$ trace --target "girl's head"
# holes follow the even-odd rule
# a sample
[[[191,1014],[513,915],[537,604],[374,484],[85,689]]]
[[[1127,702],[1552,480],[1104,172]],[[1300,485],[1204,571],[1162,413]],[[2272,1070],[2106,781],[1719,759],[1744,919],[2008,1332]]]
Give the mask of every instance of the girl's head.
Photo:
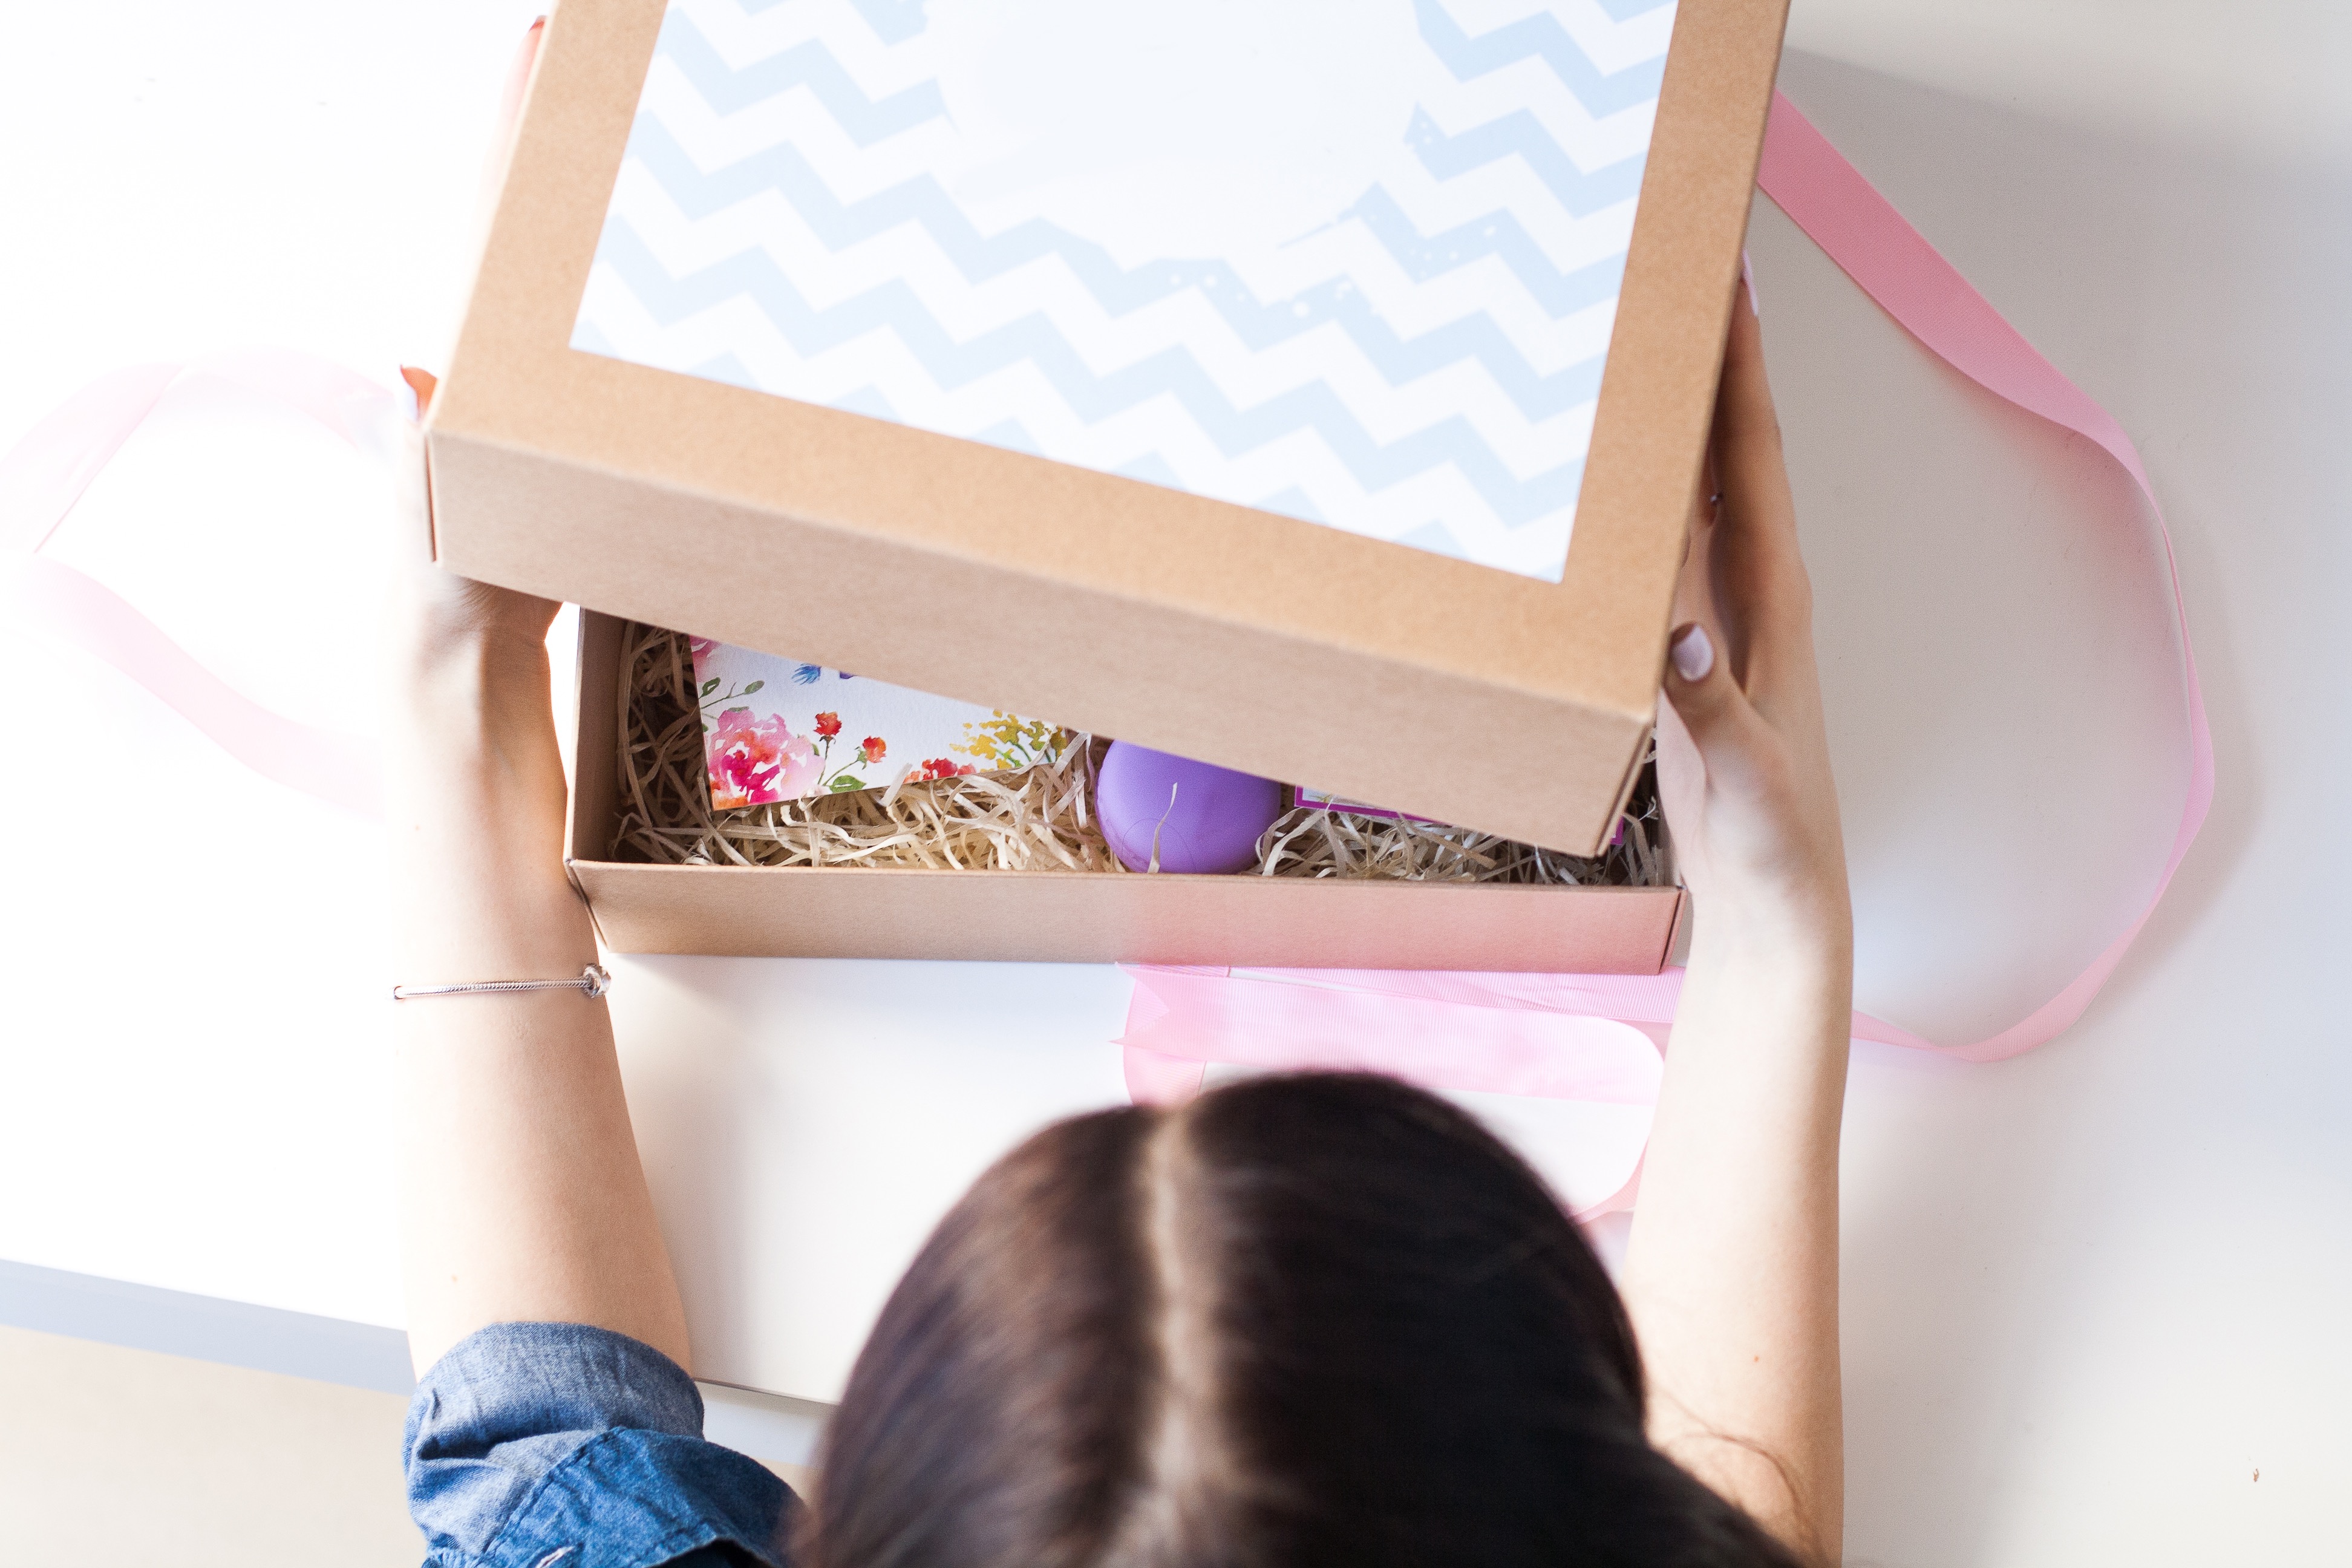
[[[1469,1118],[1432,1096],[1381,1078],[1318,1075],[1247,1080],[1171,1111],[1135,1108],[1074,1119],[1044,1131],[992,1168],[941,1223],[886,1307],[829,1430],[803,1560],[816,1568],[1077,1568],[1081,1565],[1469,1564],[1781,1564],[1791,1561],[1751,1523],[1645,1442],[1641,1364],[1623,1309],[1596,1258],[1532,1171]]]

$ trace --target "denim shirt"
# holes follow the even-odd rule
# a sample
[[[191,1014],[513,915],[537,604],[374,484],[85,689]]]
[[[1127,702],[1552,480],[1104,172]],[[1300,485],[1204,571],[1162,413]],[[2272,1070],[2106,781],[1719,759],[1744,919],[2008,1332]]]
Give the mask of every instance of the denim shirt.
[[[577,1324],[508,1323],[483,1328],[451,1349],[422,1378],[409,1408],[404,1439],[411,1514],[428,1541],[427,1568],[782,1568],[799,1501],[784,1484],[757,1462],[702,1438],[702,1398],[687,1373],[652,1347],[609,1331]]]

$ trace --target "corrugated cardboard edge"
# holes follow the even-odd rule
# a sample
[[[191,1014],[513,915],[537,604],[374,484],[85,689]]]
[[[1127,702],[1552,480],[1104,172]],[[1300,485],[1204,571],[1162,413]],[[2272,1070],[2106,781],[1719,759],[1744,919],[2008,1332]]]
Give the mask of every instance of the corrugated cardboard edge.
[[[1537,842],[1591,853],[1607,834],[1651,713],[1785,7],[1780,0],[1685,0],[1678,14],[1567,577],[1558,587],[1114,478],[569,350],[572,325],[660,16],[657,0],[568,0],[551,26],[466,328],[431,425],[442,558],[467,574],[710,636],[787,651]],[[1461,736],[1470,764],[1437,765],[1392,736]],[[891,584],[887,616],[864,595],[809,595],[808,582]],[[707,569],[717,559],[743,563],[728,584]],[[1008,612],[1024,616],[1022,638],[1001,637]]]

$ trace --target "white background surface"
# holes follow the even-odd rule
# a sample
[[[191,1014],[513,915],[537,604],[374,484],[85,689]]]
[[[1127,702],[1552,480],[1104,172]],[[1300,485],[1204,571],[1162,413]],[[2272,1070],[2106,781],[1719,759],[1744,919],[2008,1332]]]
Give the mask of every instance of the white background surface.
[[[2343,1003],[2347,687],[2340,603],[2352,580],[2342,521],[2352,178],[2345,114],[2347,14],[2330,5],[1976,6],[1799,0],[1783,87],[1966,274],[2137,437],[2175,525],[2221,759],[2213,819],[2143,941],[2073,1034],[2016,1064],[1979,1069],[1875,1050],[1859,1058],[1848,1120],[1846,1322],[1852,1561],[1904,1564],[2315,1562],[2338,1552],[2340,1478],[2351,1471],[2352,1163]],[[383,1091],[375,836],[343,815],[251,779],[121,679],[20,636],[0,714],[0,819],[11,824],[0,1093],[0,1257],[380,1323],[397,1323]],[[2180,780],[2162,588],[2147,524],[2100,458],[1929,363],[1763,203],[1751,241],[1805,525],[1856,872],[1864,1006],[1946,1038],[2006,1023],[2077,967],[2161,860]],[[436,363],[462,287],[478,153],[525,5],[44,7],[18,19],[1,60],[0,445],[84,381],[121,363],[258,342],[307,349],[385,379],[400,358]],[[802,1395],[829,1394],[896,1268],[972,1171],[1044,1118],[1117,1099],[1124,984],[1113,971],[669,960],[625,963],[615,1000],[636,1112],[710,1371]],[[59,543],[268,700],[312,720],[364,722],[365,470],[300,426],[235,410],[161,421],[100,484]],[[1571,1185],[1581,1128],[1525,1110],[1505,1117]]]

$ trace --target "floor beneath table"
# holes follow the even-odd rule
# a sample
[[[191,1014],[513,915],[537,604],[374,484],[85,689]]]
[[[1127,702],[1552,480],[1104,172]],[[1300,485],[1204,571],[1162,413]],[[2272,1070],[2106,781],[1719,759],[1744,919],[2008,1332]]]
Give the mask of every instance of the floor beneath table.
[[[406,1512],[399,1463],[404,1397],[16,1329],[0,1328],[0,1509],[8,1561],[110,1568],[170,1563],[179,1568],[415,1568],[425,1548]],[[796,1486],[805,1479],[798,1467],[770,1465]]]

